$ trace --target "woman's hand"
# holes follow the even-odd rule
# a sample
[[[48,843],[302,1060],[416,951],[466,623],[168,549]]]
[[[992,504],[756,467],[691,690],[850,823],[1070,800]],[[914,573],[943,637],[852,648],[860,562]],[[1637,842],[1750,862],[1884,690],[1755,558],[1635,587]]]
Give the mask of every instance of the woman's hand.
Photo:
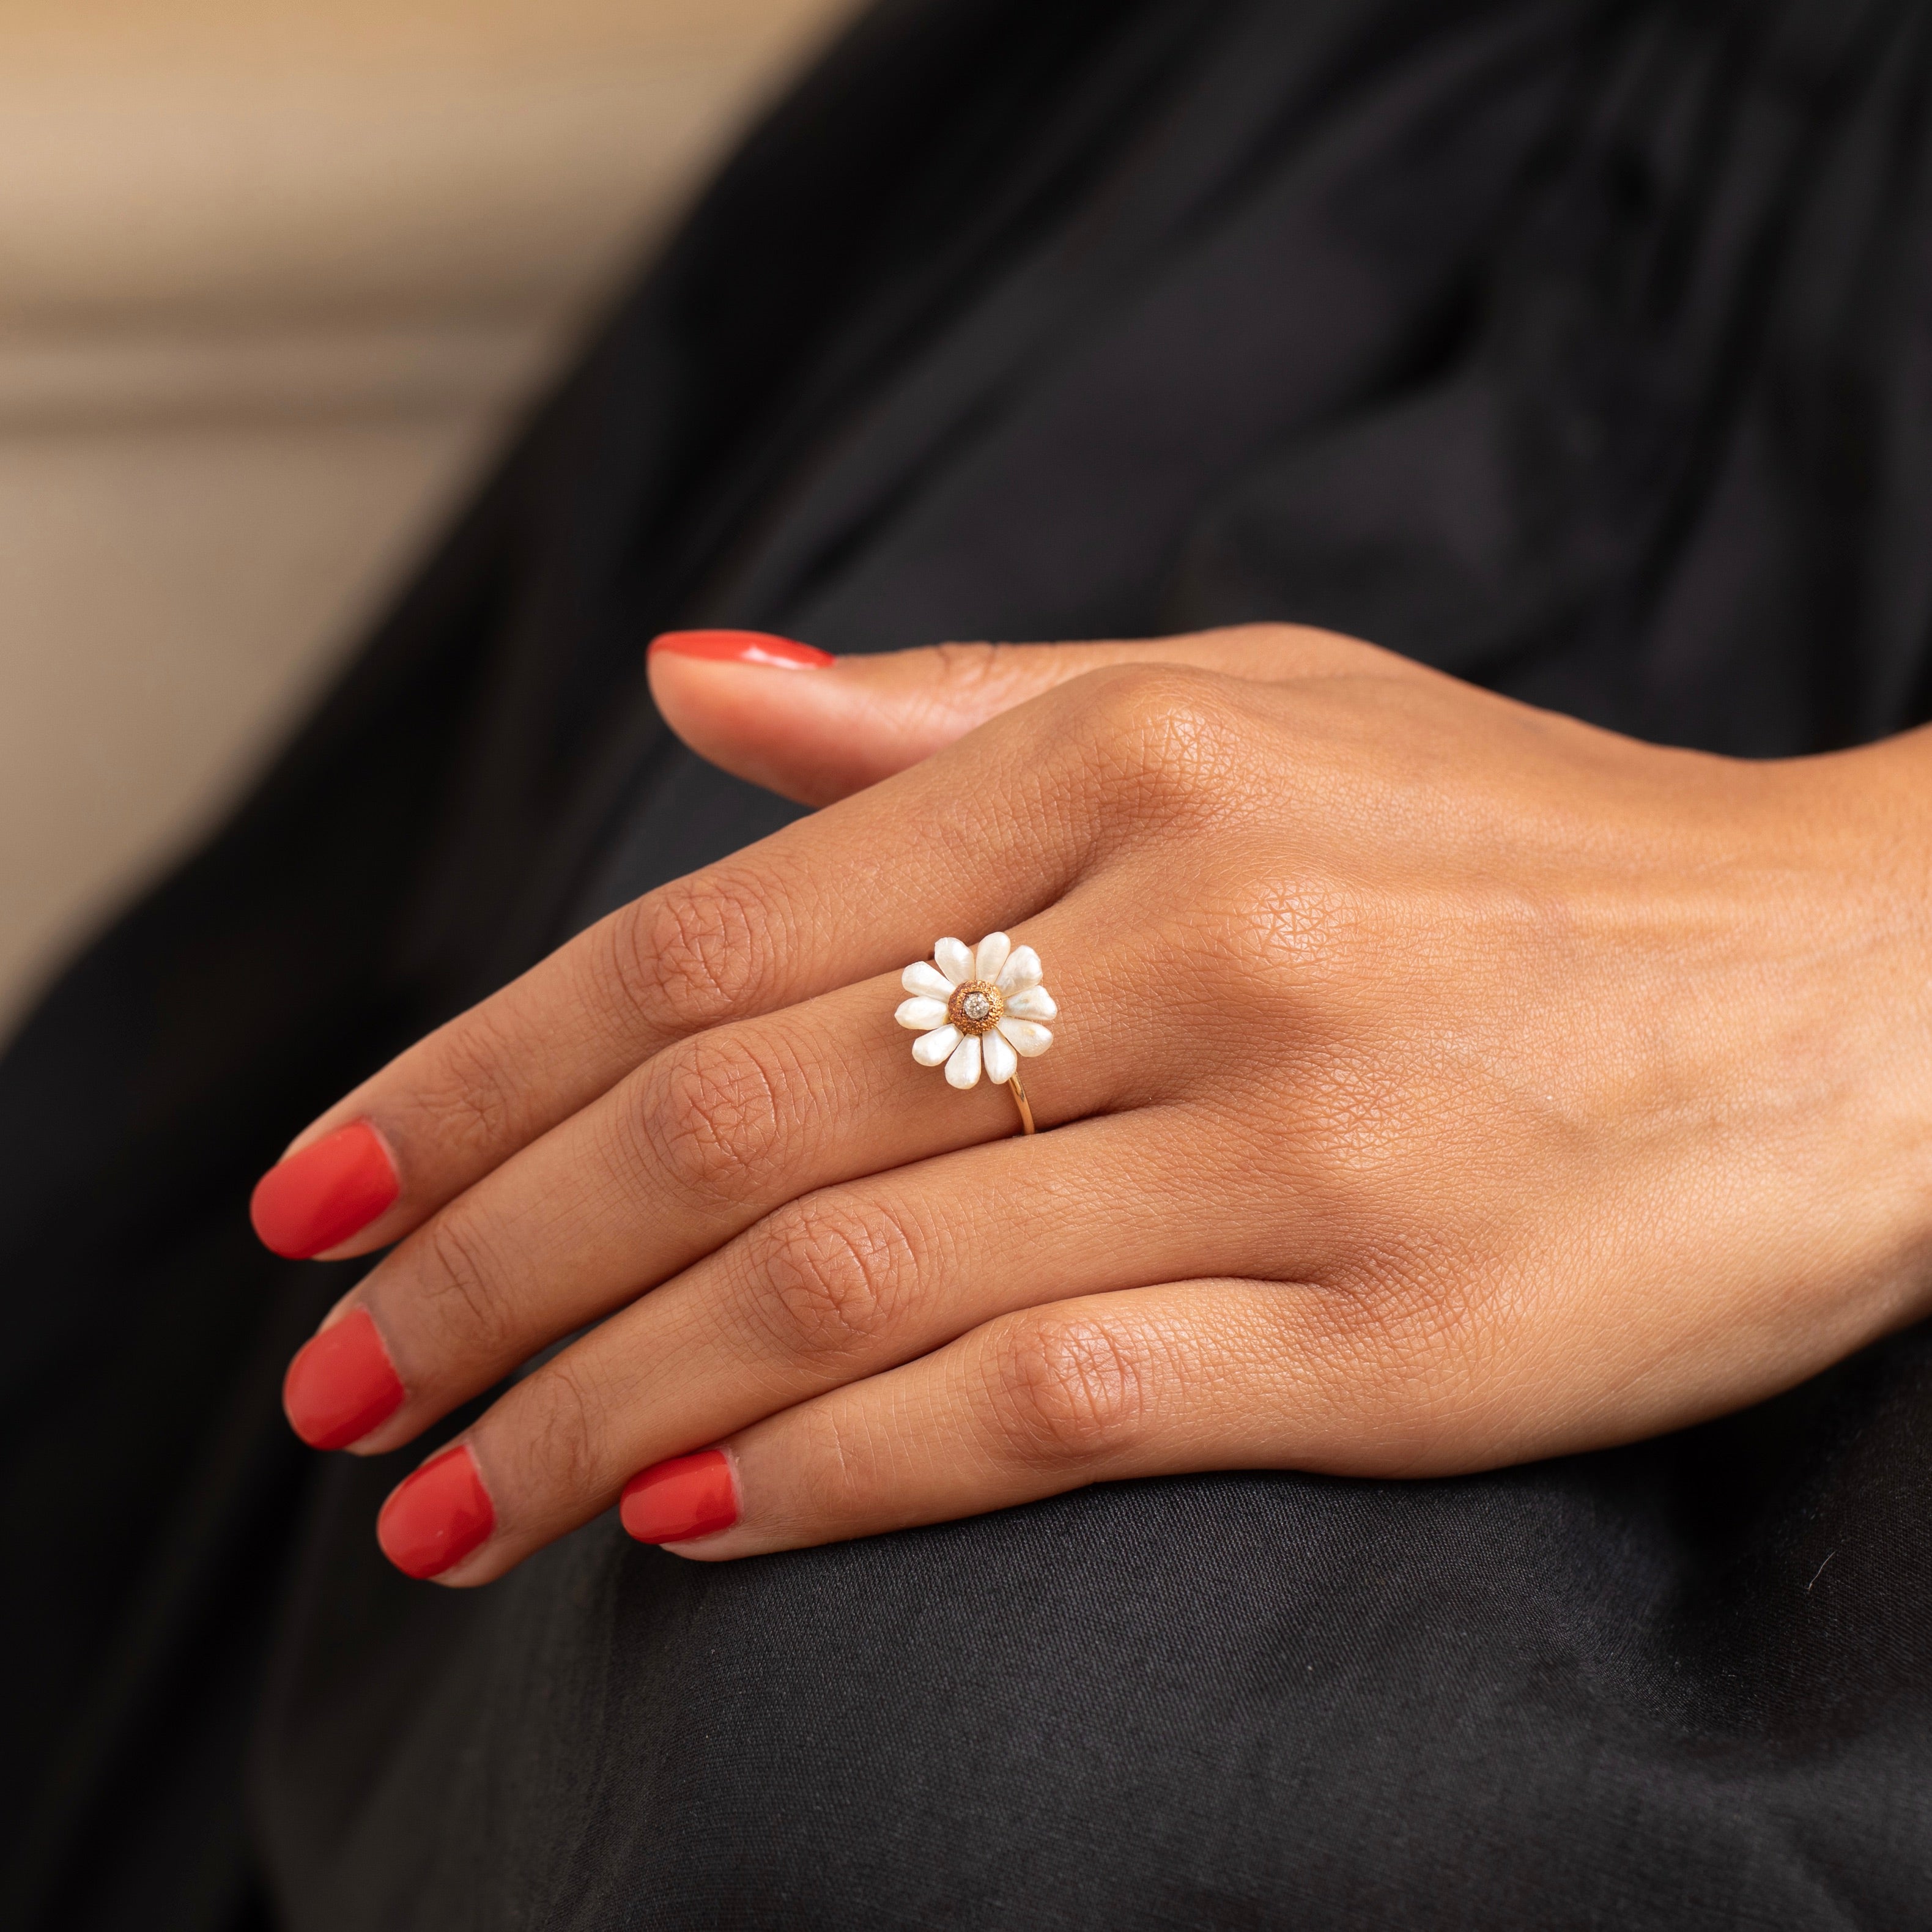
[[[720,764],[829,808],[619,912],[395,1060],[315,1124],[262,1190],[268,1222],[301,1206],[346,1256],[396,1242],[291,1369],[290,1412],[311,1442],[392,1450],[562,1337],[588,1330],[521,1378],[385,1507],[384,1546],[411,1573],[482,1582],[619,1498],[632,1532],[695,1556],[730,1558],[973,1514],[1109,1478],[1250,1466],[1408,1476],[1468,1470],[1642,1437],[1765,1397],[1926,1310],[1932,1150],[1926,742],[1762,766],[1646,746],[1501,700],[1344,638],[1272,626],[1133,645],[956,648],[795,670],[658,650],[653,682],[672,724]],[[1060,1008],[1052,1053],[1026,1070],[1040,1135],[1022,1139],[998,1088],[957,1092],[914,1062],[893,1017],[904,963],[998,928],[1037,950]]]

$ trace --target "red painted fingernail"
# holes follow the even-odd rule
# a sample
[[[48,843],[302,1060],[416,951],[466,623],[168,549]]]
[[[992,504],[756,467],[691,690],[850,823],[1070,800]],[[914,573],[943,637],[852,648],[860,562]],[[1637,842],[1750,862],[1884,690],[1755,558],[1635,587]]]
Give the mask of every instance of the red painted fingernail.
[[[460,1444],[422,1465],[393,1491],[379,1514],[377,1539],[387,1558],[407,1575],[417,1579],[434,1578],[477,1549],[489,1536],[496,1524],[494,1508],[469,1446]]]
[[[659,1462],[634,1476],[625,1486],[620,1508],[622,1527],[635,1540],[654,1544],[689,1540],[718,1533],[734,1526],[740,1516],[735,1478],[729,1461],[723,1451],[714,1449]]]
[[[270,1250],[287,1258],[306,1258],[327,1250],[357,1233],[394,1203],[400,1192],[400,1181],[388,1149],[372,1126],[359,1121],[334,1132],[282,1161],[260,1179],[250,1201],[250,1218],[258,1237]]]
[[[368,1310],[359,1306],[307,1342],[291,1361],[283,1386],[284,1406],[291,1425],[306,1444],[320,1450],[340,1449],[360,1439],[394,1412],[404,1399],[405,1390]]]
[[[665,653],[708,660],[796,670],[824,668],[836,662],[832,655],[810,646],[777,635],[737,630],[694,630],[664,633],[655,639],[650,647],[650,654]]]

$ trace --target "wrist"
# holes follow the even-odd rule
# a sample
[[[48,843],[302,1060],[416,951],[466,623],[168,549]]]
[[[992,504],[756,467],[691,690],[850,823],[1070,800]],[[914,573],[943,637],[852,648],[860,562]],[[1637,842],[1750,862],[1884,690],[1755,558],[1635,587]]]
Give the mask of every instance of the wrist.
[[[1810,1157],[1835,1181],[1836,1204],[1822,1234],[1836,1242],[1850,1316],[1860,1309],[1874,1335],[1932,1312],[1932,734],[1922,730],[1855,750],[1762,767],[1768,812],[1760,831],[1760,876],[1778,883],[1766,896],[1770,968],[1790,994],[1766,1001],[1776,1018],[1759,1079],[1765,1095],[1794,1120],[1808,1114]],[[1781,1076],[1798,1075],[1781,1093]]]

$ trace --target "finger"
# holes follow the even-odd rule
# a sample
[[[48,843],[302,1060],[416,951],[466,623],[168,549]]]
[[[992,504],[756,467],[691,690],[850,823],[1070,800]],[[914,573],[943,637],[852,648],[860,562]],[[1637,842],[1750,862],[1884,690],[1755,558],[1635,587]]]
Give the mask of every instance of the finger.
[[[1329,676],[1429,676],[1411,662],[1336,634],[1291,625],[1254,625],[1150,640],[1046,644],[952,644],[892,653],[839,658],[760,634],[709,632],[667,634],[652,644],[649,666],[652,693],[661,712],[688,746],[724,770],[793,799],[817,806],[835,801],[916,764],[1002,712],[1100,667],[1172,664],[1264,682]]]
[[[492,1534],[451,1580],[483,1582],[606,1508],[638,1468],[710,1443],[764,1417],[927,1353],[992,1316],[1067,1295],[1132,1286],[1174,1268],[1244,1257],[1274,1237],[1251,1224],[1282,1214],[1278,1202],[1218,1217],[1209,1228],[1180,1224],[1161,1208],[1163,1186],[1205,1186],[1209,1136],[1184,1108],[1090,1120],[1034,1139],[979,1146],[794,1201],[652,1295],[629,1306],[508,1390],[463,1438],[492,1500]]]
[[[1582,1298],[1523,1292],[1521,1282],[1321,1285],[1344,1278],[1312,1250],[1306,1281],[1205,1279],[1059,1301],[998,1316],[944,1348],[798,1404],[708,1447],[642,1471],[625,1489],[622,1508],[630,1533],[692,1557],[718,1561],[958,1519],[1106,1480],[1222,1470],[1280,1468],[1383,1479],[1448,1475],[1596,1450],[1704,1420],[1792,1384],[1816,1369],[1816,1352],[1792,1348],[1788,1318],[1764,1326],[1773,1348],[1739,1363],[1736,1307],[1674,1308],[1671,1322],[1633,1322],[1630,1292],[1652,1254]]]
[[[400,1444],[554,1341],[632,1300],[800,1196],[1015,1132],[1013,1097],[992,1079],[962,1094],[938,1069],[915,1064],[915,1039],[894,1022],[902,983],[868,982],[779,1013],[709,1031],[655,1057],[616,1088],[505,1163],[403,1243],[351,1294],[291,1366],[284,1400],[292,1424],[313,1446],[382,1454]],[[1066,960],[1054,1015],[1058,1058],[1028,1063],[1035,1117],[1046,1125],[1184,1093],[1198,1070],[1183,1037],[1132,995],[1148,982],[1154,932],[1102,950],[1072,943],[1106,921],[1108,891],[1089,887],[1029,927]],[[1165,968],[1169,999],[1185,1000],[1186,967]]]
[[[592,927],[501,992],[411,1047],[313,1124],[256,1191],[257,1232],[280,1253],[346,1257],[394,1243],[516,1150],[596,1099],[650,1055],[712,1026],[785,1007],[926,957],[937,934],[1009,928],[1062,896],[1107,844],[1124,836],[1131,814],[1102,800],[1090,747],[1137,705],[1161,699],[1120,687],[1054,694],[979,740],[637,901]]]
[[[644,1471],[625,1489],[622,1520],[632,1535],[692,1557],[719,1561],[964,1517],[1108,1480],[1247,1467],[1416,1473],[1430,1402],[1426,1386],[1350,1300],[1318,1287],[1204,1280],[1066,1300],[996,1318],[934,1354],[795,1406],[701,1451]]]

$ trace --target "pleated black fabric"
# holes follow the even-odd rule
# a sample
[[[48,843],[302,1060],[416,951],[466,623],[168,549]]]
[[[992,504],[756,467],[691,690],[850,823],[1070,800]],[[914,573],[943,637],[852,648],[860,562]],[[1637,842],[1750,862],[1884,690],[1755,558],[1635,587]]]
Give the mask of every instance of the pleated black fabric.
[[[1646,1446],[1459,1480],[1396,1485],[1256,1473],[1113,1486],[970,1522],[720,1568],[680,1564],[596,1522],[481,1593],[410,1585],[374,1551],[374,1508],[404,1466],[309,1457],[279,1421],[280,1369],[346,1276],[262,1255],[243,1220],[248,1184],[304,1119],[398,1047],[608,907],[770,830],[790,808],[697,764],[654,719],[640,675],[644,642],[672,622],[734,622],[860,652],[949,637],[1131,634],[1265,616],[1334,625],[1522,697],[1653,738],[1758,757],[1848,744],[1919,721],[1932,663],[1932,10],[1919,0],[893,0],[867,17],[751,140],[322,710],[224,832],[106,935],[53,989],[0,1066],[0,1492],[5,1513],[7,1924],[95,1928],[1908,1928],[1932,1919],[1932,1344],[1913,1330],[1749,1414]]]

